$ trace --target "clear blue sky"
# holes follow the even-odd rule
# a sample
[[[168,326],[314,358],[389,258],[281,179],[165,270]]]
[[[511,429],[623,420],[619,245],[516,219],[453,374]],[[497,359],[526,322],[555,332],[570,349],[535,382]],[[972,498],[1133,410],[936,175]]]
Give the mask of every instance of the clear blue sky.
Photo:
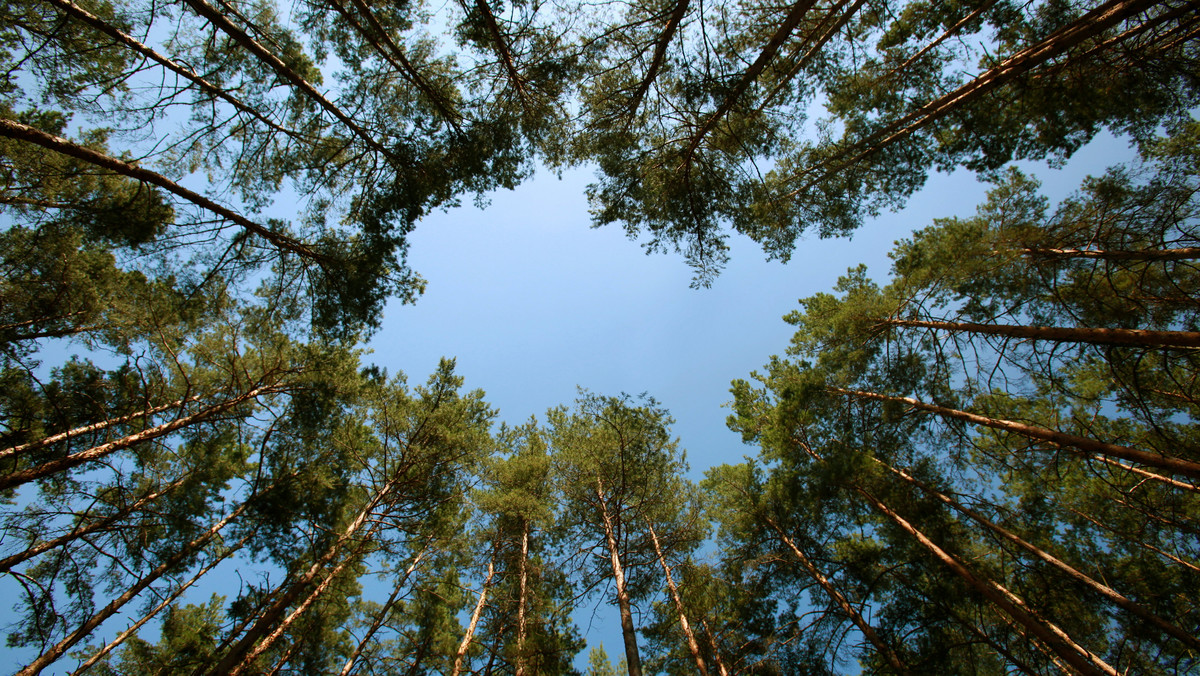
[[[759,246],[745,238],[733,238],[730,265],[709,289],[689,289],[691,271],[679,255],[646,254],[617,227],[591,229],[584,192],[592,172],[578,169],[559,179],[545,171],[515,190],[495,193],[485,211],[470,205],[426,217],[411,237],[410,265],[429,281],[427,293],[413,306],[390,303],[367,360],[408,375],[411,382],[423,382],[442,356],[454,357],[468,388],[482,388],[505,421],[518,424],[559,404],[572,404],[578,385],[600,394],[649,393],[670,409],[677,422],[673,429],[688,452],[693,478],[699,479],[706,468],[755,454],[724,426],[730,381],[761,367],[772,354],[783,354],[794,329],[780,318],[797,307],[797,299],[830,289],[847,268],[865,262],[872,277],[882,282],[888,273],[891,243],[943,216],[971,216],[989,188],[967,172],[934,176],[903,212],[884,214],[847,239],[801,241],[790,263],[766,262]],[[1125,145],[1109,138],[1082,149],[1062,171],[1028,163],[1021,168],[1043,179],[1045,193],[1054,201],[1077,189],[1080,180],[1132,155]],[[602,641],[614,663],[620,658],[621,642],[616,612],[603,607],[593,616],[589,605],[576,616],[591,648]],[[586,665],[586,649],[576,664]]]

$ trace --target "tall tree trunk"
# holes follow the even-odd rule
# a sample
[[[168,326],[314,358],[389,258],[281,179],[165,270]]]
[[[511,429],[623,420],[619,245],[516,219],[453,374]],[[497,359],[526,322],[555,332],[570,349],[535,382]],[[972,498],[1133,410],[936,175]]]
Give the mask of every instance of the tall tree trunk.
[[[98,432],[113,426],[119,425],[150,416],[197,401],[200,397],[192,396],[118,417],[83,426],[48,436],[38,440],[0,450],[0,460],[19,455],[53,445],[76,437]]]
[[[598,500],[605,531],[606,540],[609,551],[617,595],[626,660],[629,676],[641,676],[642,672],[631,608],[631,601],[626,587],[626,583],[619,554],[619,548],[612,519],[608,510],[601,479],[598,474],[596,478]]]
[[[1100,657],[1077,643],[1057,625],[1036,616],[1020,598],[993,580],[979,578],[953,556],[938,546],[923,533],[880,500],[864,489],[854,486],[853,490],[860,495],[877,510],[916,540],[943,565],[1023,627],[1028,632],[1051,648],[1053,652],[1078,672],[1087,675],[1119,676],[1118,672]]]
[[[873,457],[877,462],[896,475],[1010,542],[1014,543],[1034,556],[1138,618],[1180,641],[1192,649],[1200,652],[1200,639],[1165,620],[1106,585],[1094,579],[1003,527],[993,522],[949,496],[940,492],[904,471]]]
[[[113,651],[145,624],[156,616],[163,609],[178,598],[197,581],[226,559],[241,549],[252,537],[253,537],[253,533],[243,538],[181,585],[161,601],[142,617],[80,665],[71,675],[78,676],[87,671],[97,662]]]
[[[299,134],[283,127],[268,118],[256,108],[234,97],[226,90],[209,82],[186,67],[155,51],[119,29],[68,0],[45,0],[83,23],[107,35],[142,56],[149,59],[198,86],[202,90],[225,101],[241,112],[249,115],[274,130],[295,138],[300,138]]]
[[[837,606],[859,629],[867,639],[895,670],[904,675],[911,672],[891,647],[887,645],[873,628],[849,601],[781,529],[774,520],[768,517],[766,521],[793,554],[809,576],[814,580]]]
[[[710,628],[706,620],[701,619],[701,624],[705,632],[707,638],[712,650],[713,659],[717,666],[720,676],[730,676],[721,656],[721,651],[717,641]]]
[[[1076,258],[1115,261],[1131,261],[1144,262],[1190,260],[1200,259],[1200,248],[1192,247],[1169,249],[1157,249],[1136,251],[1042,248],[1022,247],[1015,249],[1029,257],[1048,258]]]
[[[521,518],[522,528],[521,553],[519,576],[518,621],[518,633],[515,672],[515,676],[526,676],[525,672],[526,668],[525,645],[527,633],[527,621],[526,616],[529,539],[530,531],[528,518]]]
[[[177,488],[185,482],[189,475],[188,473],[166,486],[143,496],[131,504],[108,516],[89,523],[81,524],[71,531],[56,538],[39,542],[23,551],[0,560],[0,573],[4,573],[12,569],[12,567],[50,550],[92,533],[106,529],[144,506]]]
[[[474,608],[463,638],[456,652],[451,676],[457,676],[461,673],[463,661],[468,650],[486,602],[487,594],[492,583],[494,575],[495,552],[488,563],[488,570],[477,602]]]
[[[171,434],[187,427],[213,418],[241,404],[266,394],[284,391],[277,385],[259,387],[194,413],[125,437],[121,439],[96,446],[58,459],[45,462],[30,468],[15,471],[0,477],[0,490],[11,488],[67,470],[84,463],[96,460],[128,447]]]
[[[240,226],[249,233],[259,237],[281,252],[293,253],[305,260],[321,263],[327,259],[299,241],[263,226],[197,193],[181,186],[162,175],[87,148],[13,120],[0,118],[0,135],[40,146],[58,153],[81,160],[116,173],[156,186]]]
[[[253,502],[251,498],[199,536],[188,543],[175,554],[141,578],[131,587],[86,621],[73,632],[18,672],[16,676],[34,676],[61,657],[77,643],[88,636],[105,621],[119,611],[123,606],[166,574],[170,572],[184,561],[201,550],[206,545],[227,525],[234,519],[242,514]]]
[[[828,387],[828,391],[852,397],[906,404],[916,409],[936,413],[942,416],[1017,434],[1032,439],[1066,447],[1076,448],[1088,452],[1138,463],[1195,478],[1200,478],[1200,463],[1152,453],[1013,421],[991,418],[976,414],[926,403],[912,398]]]
[[[405,571],[381,609],[375,616],[372,623],[347,660],[340,672],[340,676],[348,676],[368,643],[382,625],[391,609],[400,597],[401,592],[408,579],[418,566],[421,560],[432,548],[433,540],[431,539],[424,549],[415,556],[412,562]]]
[[[288,66],[280,59],[231,22],[225,15],[204,0],[182,0],[194,11],[224,33],[274,71],[284,80],[289,82],[345,126],[372,149],[395,161],[403,161],[383,146],[344,112],[326,98],[310,83]]]
[[[1067,327],[1050,327],[922,320],[889,319],[877,320],[877,326],[929,328],[951,332],[965,332],[1006,337],[1061,342],[1077,342],[1106,345],[1115,345],[1141,347],[1200,347],[1200,332],[1184,331],[1159,331],[1135,329]]]
[[[666,52],[684,17],[690,5],[690,0],[676,0],[675,6],[662,31],[655,42],[655,47],[649,67],[630,98],[630,102],[627,108],[629,119],[635,117],[642,102],[656,78],[665,60]]]
[[[663,569],[668,589],[674,603],[679,620],[686,639],[687,646],[692,655],[697,667],[698,673],[702,676],[708,676],[708,671],[701,654],[700,649],[688,621],[683,604],[672,577],[671,570],[664,558],[657,535],[651,524],[647,521],[646,525],[651,537],[659,563]]]

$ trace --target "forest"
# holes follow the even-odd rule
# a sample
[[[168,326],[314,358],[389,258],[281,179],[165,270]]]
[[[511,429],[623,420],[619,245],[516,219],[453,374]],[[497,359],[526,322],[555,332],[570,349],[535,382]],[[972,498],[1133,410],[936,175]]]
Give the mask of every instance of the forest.
[[[905,674],[1200,674],[1200,37],[1200,4],[1189,0],[459,0],[440,5],[404,0],[0,0],[0,602],[10,674],[497,674]],[[366,350],[388,302],[419,303],[427,281],[408,264],[409,238],[429,215],[549,172],[582,167],[595,174],[587,194],[592,224],[689,267],[696,294],[720,283],[735,238],[747,238],[782,265],[810,238],[849,237],[878,214],[902,208],[937,172],[972,171],[990,187],[973,214],[935,219],[894,244],[886,276],[853,267],[832,289],[779,309],[795,336],[731,386],[727,426],[745,441],[744,454],[693,479],[668,406],[651,396],[589,391],[513,425],[448,357],[430,374],[388,373]],[[1135,147],[1134,159],[1097,167],[1067,198],[1049,200],[1027,162],[1056,167],[1104,133]],[[597,604],[614,607],[623,643],[587,653],[579,617]]]

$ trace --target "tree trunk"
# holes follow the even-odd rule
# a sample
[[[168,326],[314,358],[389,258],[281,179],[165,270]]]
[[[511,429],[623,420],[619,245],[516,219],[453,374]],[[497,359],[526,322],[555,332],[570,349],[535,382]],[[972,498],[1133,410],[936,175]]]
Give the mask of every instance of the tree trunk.
[[[1016,250],[1030,257],[1051,258],[1077,258],[1112,261],[1130,261],[1145,262],[1191,260],[1200,259],[1200,248],[1194,247],[1137,251],[1109,250],[1092,250],[1020,247]]]
[[[1013,421],[990,418],[976,414],[926,403],[912,398],[887,395],[829,387],[828,391],[853,397],[906,404],[920,410],[936,413],[942,416],[1021,435],[1028,438],[1142,464],[1200,479],[1200,463],[1172,457],[1167,457],[1143,451]]]
[[[903,674],[910,673],[908,668],[891,647],[886,644],[873,628],[844,596],[783,531],[773,519],[767,518],[766,522],[777,534],[783,543],[788,547],[807,573],[852,622],[856,625],[866,638],[894,669]]]
[[[462,640],[457,650],[451,676],[457,676],[461,673],[463,661],[468,650],[479,620],[486,603],[486,598],[494,576],[494,554],[488,565],[488,571],[478,598]]]
[[[347,660],[340,672],[340,676],[348,676],[365,647],[382,625],[391,609],[400,597],[400,593],[408,579],[415,570],[422,559],[432,546],[432,539],[423,551],[418,553],[395,586],[391,594],[381,609],[376,615],[367,631]]]
[[[40,542],[23,551],[0,560],[0,574],[7,572],[14,566],[50,550],[97,531],[104,530],[146,505],[176,489],[185,482],[189,475],[186,474],[167,486],[143,496],[133,503],[108,516],[90,523],[80,525],[71,531],[56,538]]]
[[[178,598],[197,581],[230,556],[238,551],[254,536],[249,534],[198,572],[169,595],[142,617],[80,665],[71,676],[79,676],[88,670],[97,662],[113,651],[145,624],[156,616],[163,609]]]
[[[203,422],[246,402],[266,394],[281,392],[284,388],[274,385],[259,387],[190,415],[179,418],[108,443],[99,445],[59,459],[53,460],[22,470],[15,471],[0,477],[0,490],[11,488],[70,469],[86,462],[93,461],[125,448],[174,433],[191,425]]]
[[[86,638],[105,621],[116,613],[127,603],[159,579],[188,558],[199,551],[227,525],[250,506],[252,500],[248,500],[239,507],[199,536],[188,543],[177,553],[166,560],[143,577],[135,584],[86,621],[73,632],[18,672],[16,676],[34,676],[61,657],[72,647],[81,640]]]
[[[708,672],[693,632],[689,624],[682,601],[679,595],[669,567],[664,558],[657,535],[651,524],[647,522],[647,527],[652,539],[658,561],[663,569],[668,589],[672,598],[683,631],[686,639],[687,646],[692,655],[697,667],[698,673],[702,676],[708,676]]]
[[[631,608],[631,601],[626,588],[626,584],[619,553],[619,549],[612,520],[607,508],[601,478],[596,476],[597,495],[605,530],[606,541],[609,551],[616,589],[626,659],[629,676],[641,676],[642,672]]]
[[[193,396],[185,399],[181,399],[165,404],[107,420],[83,426],[45,437],[40,440],[19,445],[0,450],[0,460],[43,448],[76,437],[100,431],[116,425],[124,424],[138,419],[147,417],[197,401],[199,397]]]
[[[1152,613],[1110,587],[1090,577],[1056,557],[1001,526],[992,522],[977,512],[963,505],[949,496],[938,491],[904,471],[893,467],[875,458],[876,462],[906,481],[1000,536],[1024,549],[1039,559],[1133,615],[1180,641],[1193,650],[1200,650],[1200,639]]]
[[[1025,629],[1048,646],[1057,655],[1078,672],[1089,675],[1119,676],[1118,672],[1096,655],[1078,644],[1060,628],[1050,622],[1037,617],[1020,598],[994,581],[979,578],[953,556],[941,548],[910,523],[870,493],[859,487],[851,488],[900,528],[915,539],[940,562],[968,585],[1002,610]]]
[[[515,676],[525,676],[525,645],[527,630],[526,617],[529,535],[529,526],[528,519],[522,518],[521,556],[519,574],[518,625],[518,633],[515,672]]]
[[[675,34],[690,5],[690,0],[677,0],[671,15],[655,43],[655,47],[650,64],[647,71],[631,96],[627,114],[632,118],[636,115],[642,101],[657,77],[665,58],[667,49]]]
[[[51,4],[73,17],[130,48],[135,52],[159,64],[168,70],[195,84],[201,89],[225,101],[241,112],[249,115],[274,130],[299,139],[300,135],[275,123],[254,107],[232,96],[225,90],[211,83],[186,67],[157,52],[115,27],[68,0],[46,0]]]
[[[880,319],[876,325],[886,326],[928,328],[953,332],[965,332],[1006,337],[1059,342],[1077,342],[1106,345],[1160,348],[1191,348],[1200,347],[1200,332],[1182,331],[1159,331],[1135,329],[1067,327],[1049,327],[921,320]]]
[[[712,650],[713,659],[717,666],[720,676],[729,676],[729,673],[720,654],[720,648],[706,620],[702,619],[701,624],[705,632],[707,638]]]
[[[261,238],[279,251],[295,254],[303,259],[319,263],[327,259],[299,241],[271,230],[201,195],[181,186],[164,176],[103,154],[13,120],[0,118],[0,135],[34,144],[61,154],[81,160],[114,172],[161,188],[240,226],[248,232]]]
[[[230,37],[244,49],[249,52],[277,73],[281,79],[289,82],[345,126],[366,143],[368,147],[395,161],[403,161],[384,147],[334,104],[327,99],[313,86],[276,56],[231,22],[219,11],[204,0],[182,0],[194,11]]]

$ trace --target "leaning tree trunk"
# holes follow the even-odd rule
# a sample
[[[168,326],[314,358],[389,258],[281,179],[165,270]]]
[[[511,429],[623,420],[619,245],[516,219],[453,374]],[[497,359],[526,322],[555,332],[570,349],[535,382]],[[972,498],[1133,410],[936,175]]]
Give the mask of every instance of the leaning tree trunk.
[[[1200,347],[1200,332],[1188,331],[1163,331],[1136,329],[1072,327],[1052,327],[925,320],[909,320],[889,318],[876,321],[877,326],[912,327],[1025,339],[1155,348],[1183,347],[1188,348]]]
[[[693,657],[697,667],[698,673],[702,676],[708,676],[708,672],[697,642],[688,621],[683,604],[672,576],[670,568],[665,560],[658,538],[651,524],[647,522],[647,527],[652,539],[658,561],[663,569],[668,589],[673,601],[686,640],[687,646]]]
[[[515,676],[526,676],[525,644],[527,632],[527,621],[526,617],[529,539],[529,522],[527,518],[521,518],[522,527],[521,554],[519,574],[518,619],[517,626],[518,632],[515,671]]]
[[[382,625],[391,609],[400,598],[400,594],[408,579],[418,566],[423,557],[428,553],[432,545],[432,540],[425,549],[418,553],[395,586],[389,597],[375,616],[372,623],[347,660],[340,672],[339,676],[348,676],[368,643]]]
[[[641,676],[642,672],[631,608],[631,601],[627,591],[625,578],[619,554],[619,549],[611,516],[608,511],[601,480],[598,475],[596,479],[598,500],[605,531],[606,540],[610,555],[618,602],[626,660],[629,676]]]
[[[488,570],[477,602],[474,608],[463,638],[456,652],[451,676],[457,676],[461,673],[463,661],[469,648],[483,610],[486,604],[486,598],[494,577],[495,552],[488,563]]]
[[[1200,463],[1103,442],[1092,439],[1013,421],[991,418],[977,414],[927,403],[912,398],[828,387],[828,391],[842,395],[887,402],[903,403],[916,409],[936,413],[945,417],[1017,434],[1027,438],[1129,461],[1200,479]]]

